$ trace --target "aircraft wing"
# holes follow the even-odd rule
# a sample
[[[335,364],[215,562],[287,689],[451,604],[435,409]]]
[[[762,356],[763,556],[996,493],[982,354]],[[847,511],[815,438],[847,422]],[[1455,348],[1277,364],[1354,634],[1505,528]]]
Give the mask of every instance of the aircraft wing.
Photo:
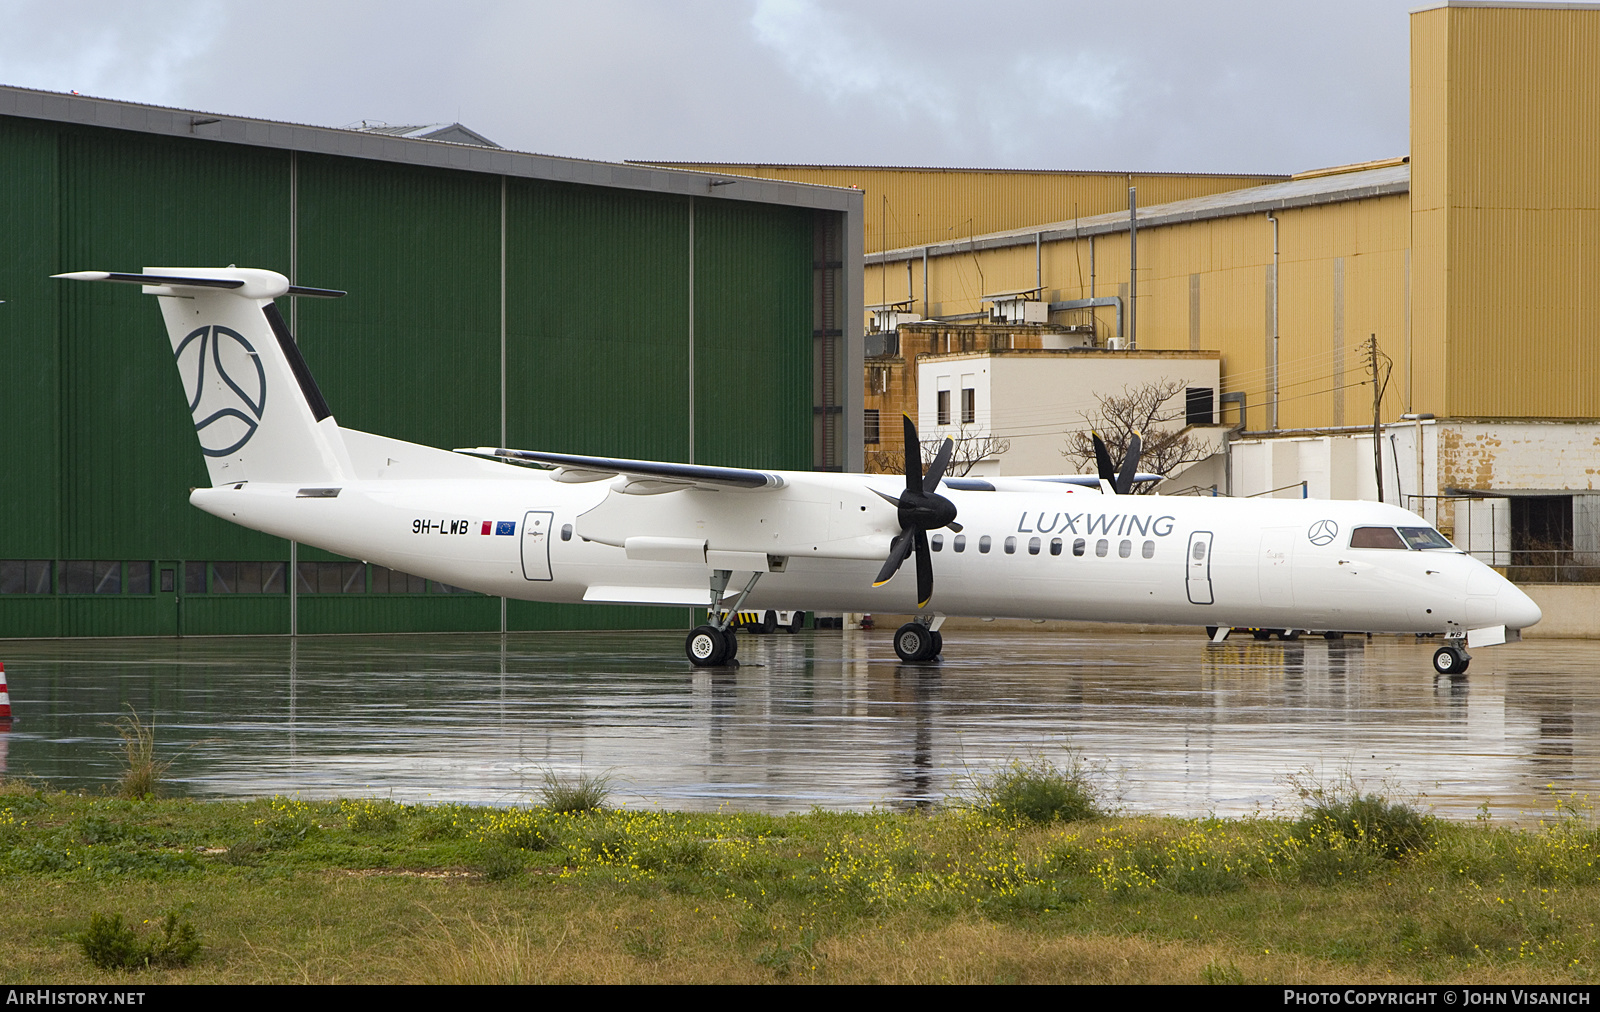
[[[456,452],[512,463],[528,463],[555,469],[554,480],[571,484],[606,480],[621,476],[628,479],[627,484],[619,490],[629,494],[654,494],[692,488],[709,491],[778,489],[785,486],[784,479],[778,474],[750,469],[602,457],[487,447],[457,449]]]
[[[1100,480],[1097,475],[1041,475],[1037,476],[1007,476],[991,478],[965,477],[943,479],[943,484],[949,488],[965,491],[1044,491],[1037,487],[1037,483],[1068,484],[1099,490]],[[1164,476],[1152,473],[1137,473],[1132,480],[1136,483],[1150,482],[1163,480]]]

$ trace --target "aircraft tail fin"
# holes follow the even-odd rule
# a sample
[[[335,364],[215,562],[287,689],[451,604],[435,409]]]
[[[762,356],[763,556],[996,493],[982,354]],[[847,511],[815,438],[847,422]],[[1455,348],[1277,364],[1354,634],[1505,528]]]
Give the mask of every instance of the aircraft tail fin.
[[[56,276],[64,279],[142,284],[144,293],[158,296],[175,358],[213,487],[240,482],[339,482],[355,477],[342,435],[274,300],[283,295],[338,297],[342,292],[293,286],[279,273],[257,269],[147,268],[143,274],[80,272]]]

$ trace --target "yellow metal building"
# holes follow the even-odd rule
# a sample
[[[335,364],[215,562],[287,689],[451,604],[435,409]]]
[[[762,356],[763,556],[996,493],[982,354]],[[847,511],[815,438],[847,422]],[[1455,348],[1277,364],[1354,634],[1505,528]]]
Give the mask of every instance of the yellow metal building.
[[[1245,394],[1248,430],[1264,432],[1370,424],[1374,414],[1370,339],[1375,339],[1381,375],[1393,363],[1377,414],[1387,423],[1410,411],[1449,417],[1579,420],[1600,417],[1600,5],[1452,1],[1411,13],[1411,156],[1280,177],[724,165],[717,170],[865,189],[866,302],[905,302],[918,315],[950,322],[970,321],[989,310],[991,293],[1039,288],[1052,324],[1092,323],[1101,346],[1221,351],[1224,391]],[[1128,187],[1138,193],[1137,270],[1131,273]],[[1088,309],[1061,305],[1093,298],[1109,303]]]
[[[666,162],[650,164],[863,190],[865,209],[864,248],[869,254],[892,248],[951,242],[998,231],[1095,215],[1127,207],[1129,185],[1138,187],[1144,202],[1166,202],[1228,191],[1286,178],[1273,175],[1234,175],[1183,173],[1144,173],[913,167],[884,167]],[[869,303],[876,289],[868,292]]]

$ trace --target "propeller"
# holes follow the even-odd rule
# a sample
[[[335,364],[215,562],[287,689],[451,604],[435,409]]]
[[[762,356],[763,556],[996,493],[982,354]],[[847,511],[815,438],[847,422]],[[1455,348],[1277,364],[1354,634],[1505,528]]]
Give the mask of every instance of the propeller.
[[[881,586],[892,578],[909,555],[915,552],[918,608],[924,607],[931,599],[933,588],[933,573],[927,531],[946,527],[959,533],[963,527],[955,522],[956,508],[951,501],[935,492],[947,469],[954,447],[953,439],[946,437],[925,475],[922,466],[920,444],[915,426],[908,415],[904,415],[906,474],[906,489],[897,499],[877,491],[880,497],[897,507],[901,532],[893,538],[889,554],[873,583],[874,587]]]
[[[1099,477],[1102,483],[1109,484],[1113,493],[1123,495],[1130,494],[1136,474],[1142,447],[1142,439],[1139,433],[1132,432],[1120,472],[1116,472],[1112,465],[1108,449],[1102,437],[1096,432],[1091,431]]]

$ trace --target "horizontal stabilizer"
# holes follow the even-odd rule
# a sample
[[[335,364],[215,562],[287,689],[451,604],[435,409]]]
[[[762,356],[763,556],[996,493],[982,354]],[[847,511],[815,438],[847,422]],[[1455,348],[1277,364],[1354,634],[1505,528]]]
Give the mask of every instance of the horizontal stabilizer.
[[[481,447],[477,448],[459,448],[456,452],[510,462],[526,462],[560,469],[557,479],[572,482],[596,481],[622,476],[639,481],[646,486],[638,490],[645,493],[668,491],[681,487],[698,487],[744,489],[782,488],[785,483],[780,475],[751,469],[587,456],[500,448]]]
[[[246,269],[217,270],[217,276],[175,275],[89,271],[70,272],[51,276],[58,279],[86,281],[103,281],[178,288],[206,288],[230,290],[251,289],[237,292],[247,297],[260,298],[275,298],[282,295],[323,298],[337,298],[346,295],[344,291],[289,285],[285,278],[272,272]]]

